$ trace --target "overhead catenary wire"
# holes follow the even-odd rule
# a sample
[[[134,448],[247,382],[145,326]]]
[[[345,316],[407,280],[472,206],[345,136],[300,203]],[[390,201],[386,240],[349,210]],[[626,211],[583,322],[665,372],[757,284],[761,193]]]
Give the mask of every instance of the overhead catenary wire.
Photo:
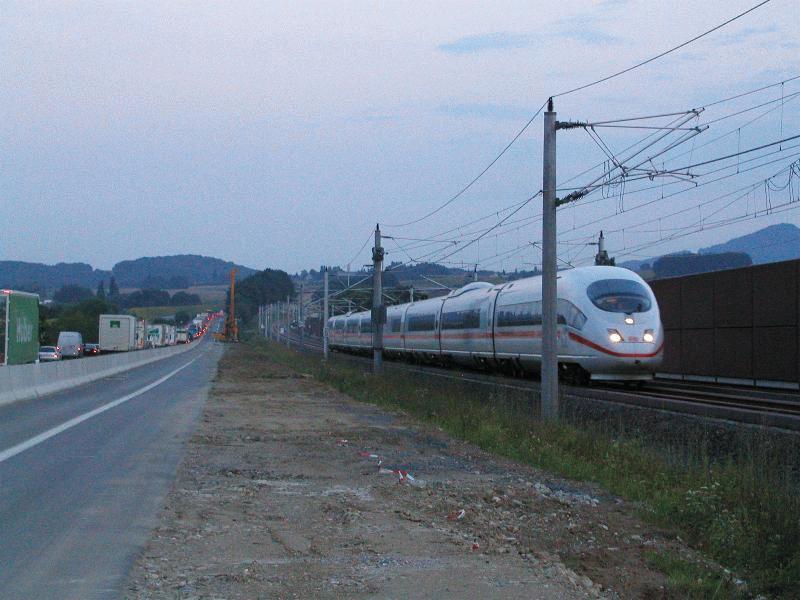
[[[497,163],[531,125],[546,106],[546,101],[514,136],[507,144],[482,171],[460,190],[436,208],[418,218],[402,223],[395,224],[387,223],[386,227],[404,227],[419,223],[436,214],[451,204],[460,197],[467,191],[487,172]]]
[[[740,98],[790,82],[800,79],[800,75],[798,75],[736,94],[728,97],[704,103],[702,107],[714,106]],[[779,107],[772,107],[742,125],[703,144],[694,148],[697,149],[707,146],[757,121]],[[450,229],[435,235],[444,237],[446,235],[477,222],[499,215],[504,211],[516,207],[513,204],[511,207],[503,208],[458,226],[449,228]],[[680,117],[684,116],[687,111],[677,112],[671,113],[663,113],[660,115],[649,115],[650,118],[665,117],[676,115]],[[432,241],[416,246],[410,246],[406,248],[410,251],[424,245],[435,244],[439,244],[439,240],[434,237],[426,238]],[[739,111],[735,114],[740,114],[775,102],[776,101],[765,102],[749,108],[744,111]],[[625,152],[630,149],[646,141],[649,138],[645,138],[636,142],[621,152]],[[620,119],[616,121],[645,119],[649,116],[643,117],[632,117],[629,119]],[[677,157],[690,153],[692,151],[687,151],[669,158],[668,160],[673,160]],[[602,163],[584,171],[582,175],[602,165]],[[787,95],[785,100],[788,101],[794,98],[794,95]],[[570,178],[567,182],[581,176],[579,174]],[[626,194],[635,193],[639,190],[630,190]],[[669,185],[680,183],[679,181],[666,184]],[[448,242],[457,243],[457,240],[450,240]],[[722,118],[727,118],[735,115],[727,115]],[[656,134],[652,133],[649,137]],[[716,122],[721,119],[715,119]],[[561,190],[566,189],[562,187]]]
[[[763,0],[746,10],[723,22],[686,41],[658,54],[624,69],[593,81],[553,95],[552,98],[560,97],[577,92],[610,80],[639,68],[657,60],[691,44],[696,41],[701,39],[756,10],[762,6],[767,4],[772,0]]]

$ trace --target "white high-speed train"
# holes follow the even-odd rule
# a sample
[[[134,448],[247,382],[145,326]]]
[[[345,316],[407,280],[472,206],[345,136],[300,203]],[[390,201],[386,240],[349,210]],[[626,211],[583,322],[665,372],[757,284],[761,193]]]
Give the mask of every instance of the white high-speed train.
[[[456,362],[489,368],[538,371],[541,358],[541,276],[497,285],[484,282],[471,283],[442,297],[388,307],[383,333],[385,354],[441,363]],[[639,381],[651,379],[662,360],[664,335],[656,299],[650,287],[634,272],[620,267],[593,266],[561,271],[558,275],[558,322],[557,343],[560,372],[565,379],[581,383],[596,380]],[[330,348],[346,351],[367,352],[372,348],[371,312],[358,312],[330,318],[328,322]]]

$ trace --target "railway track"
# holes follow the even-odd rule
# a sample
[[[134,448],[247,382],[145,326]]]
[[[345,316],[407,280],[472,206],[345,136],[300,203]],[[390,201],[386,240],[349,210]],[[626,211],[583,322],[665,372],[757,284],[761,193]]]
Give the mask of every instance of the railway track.
[[[562,385],[563,392],[566,396],[627,405],[638,408],[647,408],[714,419],[800,431],[800,393],[791,391],[776,391],[717,384],[657,379],[639,388],[627,387],[622,384],[606,383],[583,387]],[[522,391],[539,391],[538,381],[493,374],[461,367],[455,369],[428,365],[419,365],[389,360],[384,363],[388,369],[424,374],[458,381]],[[321,339],[305,336],[304,343],[307,351],[323,352]],[[370,357],[340,353],[336,353],[337,357],[362,363],[371,361]],[[293,335],[289,339],[293,347],[299,347],[299,336]]]

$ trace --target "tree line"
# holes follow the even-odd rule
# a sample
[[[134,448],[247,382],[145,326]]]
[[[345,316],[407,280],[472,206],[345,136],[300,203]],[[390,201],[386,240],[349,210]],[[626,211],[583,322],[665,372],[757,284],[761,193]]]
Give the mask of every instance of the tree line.
[[[52,300],[59,304],[77,304],[93,298],[108,300],[117,306],[123,308],[162,306],[185,306],[202,304],[199,295],[180,291],[171,295],[163,289],[143,289],[125,294],[121,293],[115,280],[112,276],[108,291],[106,291],[104,281],[99,282],[96,292],[88,288],[77,285],[65,285],[55,292]]]

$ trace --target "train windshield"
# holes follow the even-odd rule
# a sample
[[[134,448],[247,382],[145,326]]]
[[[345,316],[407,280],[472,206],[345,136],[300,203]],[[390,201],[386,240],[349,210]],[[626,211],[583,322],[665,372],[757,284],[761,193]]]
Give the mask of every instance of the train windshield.
[[[625,279],[608,279],[592,282],[587,289],[587,294],[594,305],[604,311],[625,313],[644,312],[650,310],[651,306],[650,296],[646,288],[639,282]]]

